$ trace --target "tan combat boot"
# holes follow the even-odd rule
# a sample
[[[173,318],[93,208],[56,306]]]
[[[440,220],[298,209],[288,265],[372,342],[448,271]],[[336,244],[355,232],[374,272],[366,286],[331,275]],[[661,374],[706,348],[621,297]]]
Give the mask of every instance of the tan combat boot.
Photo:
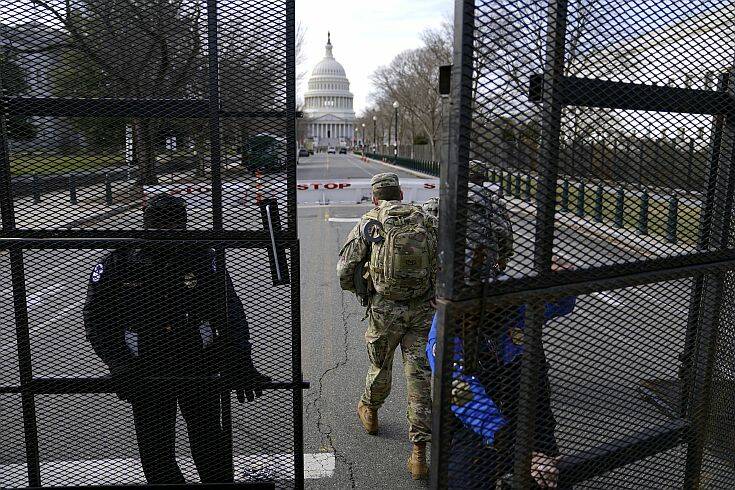
[[[373,435],[377,434],[378,430],[378,420],[377,409],[372,408],[364,404],[360,401],[357,408],[357,413],[360,420],[367,433]]]
[[[429,469],[426,458],[426,445],[425,441],[420,443],[414,443],[412,452],[408,460],[407,467],[411,475],[414,480],[424,479],[428,478]]]

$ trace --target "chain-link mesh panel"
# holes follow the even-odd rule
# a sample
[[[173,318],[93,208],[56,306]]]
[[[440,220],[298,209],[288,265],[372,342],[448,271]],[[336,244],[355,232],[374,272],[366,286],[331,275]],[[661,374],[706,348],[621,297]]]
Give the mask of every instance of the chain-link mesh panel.
[[[693,4],[674,0],[647,4],[511,0],[456,2],[449,161],[442,174],[448,183],[441,200],[440,336],[435,399],[433,482],[440,487],[483,488],[499,483],[526,488],[535,484],[585,488],[729,488],[733,484],[730,404],[731,220],[735,174],[733,170],[732,65],[735,11],[729,2],[712,1]],[[509,253],[507,220],[512,227],[513,253]]]
[[[303,467],[299,334],[298,243],[296,239],[294,2],[106,1],[43,2],[23,0],[6,5],[0,17],[0,209],[2,213],[0,300],[5,319],[0,335],[0,410],[4,447],[0,455],[0,487],[171,483],[272,483],[279,487],[303,487]]]

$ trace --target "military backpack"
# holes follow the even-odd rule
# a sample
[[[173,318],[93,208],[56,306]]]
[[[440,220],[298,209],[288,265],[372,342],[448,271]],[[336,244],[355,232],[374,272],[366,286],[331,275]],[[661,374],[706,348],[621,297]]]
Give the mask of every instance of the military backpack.
[[[382,229],[376,231],[381,237],[372,243],[369,264],[369,271],[373,289],[379,294],[390,300],[401,301],[413,299],[425,296],[428,290],[433,287],[435,281],[434,276],[436,272],[436,235],[429,219],[420,207],[401,203],[384,205],[378,210],[377,217]]]

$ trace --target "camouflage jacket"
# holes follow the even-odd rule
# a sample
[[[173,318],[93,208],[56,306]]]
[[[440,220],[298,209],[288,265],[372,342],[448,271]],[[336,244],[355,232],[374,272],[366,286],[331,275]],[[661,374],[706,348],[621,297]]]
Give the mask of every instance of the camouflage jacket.
[[[469,283],[485,282],[493,279],[496,274],[496,265],[499,259],[508,260],[513,254],[513,230],[509,213],[504,202],[493,189],[470,182],[468,191],[467,246],[465,256],[465,272]]]
[[[362,264],[366,264],[370,259],[371,247],[369,242],[364,239],[361,232],[366,222],[372,219],[377,220],[381,207],[400,204],[400,201],[380,201],[379,205],[363,215],[360,220],[350,232],[340,252],[337,267],[337,272],[340,282],[340,286],[344,290],[356,293],[354,276],[356,268]],[[420,206],[415,206],[426,218],[426,227],[431,233],[433,242],[437,243],[437,220],[427,215]],[[432,271],[432,284],[436,284],[437,258],[435,253],[430,267]],[[365,265],[366,272],[369,266]]]

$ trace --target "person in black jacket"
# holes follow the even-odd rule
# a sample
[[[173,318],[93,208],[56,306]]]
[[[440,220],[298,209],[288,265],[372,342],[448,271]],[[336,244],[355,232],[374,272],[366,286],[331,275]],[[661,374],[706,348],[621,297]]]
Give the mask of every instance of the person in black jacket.
[[[219,271],[214,250],[200,245],[177,247],[124,248],[113,251],[96,264],[90,276],[83,315],[87,337],[96,353],[108,366],[120,398],[128,400],[132,407],[142,467],[147,480],[151,484],[184,484],[185,480],[175,458],[175,430],[178,405],[187,424],[193,459],[203,483],[224,483],[233,481],[232,467],[228,457],[228,439],[221,424],[219,377],[236,388],[239,402],[261,395],[263,386],[271,380],[258,372],[252,362],[248,325],[243,307],[227,271]],[[186,229],[186,204],[183,199],[164,194],[153,197],[144,210],[144,228],[149,229]]]

